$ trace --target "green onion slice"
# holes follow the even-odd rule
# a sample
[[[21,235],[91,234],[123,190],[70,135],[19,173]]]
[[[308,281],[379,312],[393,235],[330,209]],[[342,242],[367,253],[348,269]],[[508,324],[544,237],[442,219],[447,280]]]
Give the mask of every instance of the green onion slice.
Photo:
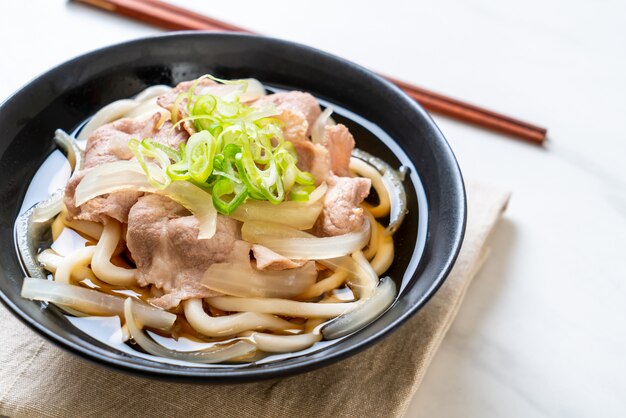
[[[313,174],[300,170],[297,166],[297,155],[292,144],[284,140],[282,132],[282,122],[273,117],[279,114],[273,105],[256,108],[240,102],[239,96],[247,91],[248,82],[244,80],[222,80],[210,75],[205,75],[196,80],[190,89],[176,97],[171,111],[172,131],[187,121],[197,131],[178,150],[148,139],[131,139],[129,146],[153,186],[162,189],[175,181],[187,181],[209,192],[215,207],[222,214],[229,215],[248,199],[264,201],[278,204],[287,199],[305,203],[316,186]],[[207,78],[230,87],[216,86],[227,94],[218,94],[216,89],[202,89],[216,94],[195,94],[200,81]],[[157,177],[155,170],[147,170],[147,162],[156,163],[159,169]],[[181,110],[186,110],[186,114],[181,114]]]

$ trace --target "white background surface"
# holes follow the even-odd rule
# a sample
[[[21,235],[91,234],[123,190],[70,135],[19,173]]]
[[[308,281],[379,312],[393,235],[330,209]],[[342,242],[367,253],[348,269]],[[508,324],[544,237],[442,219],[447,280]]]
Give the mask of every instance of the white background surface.
[[[492,256],[471,287],[461,311],[409,409],[408,416],[435,417],[585,417],[626,416],[626,276],[623,267],[626,256],[626,38],[626,1],[590,1],[527,1],[465,0],[360,2],[356,0],[304,2],[272,1],[195,2],[178,0],[181,4],[262,33],[309,44],[419,85],[550,127],[550,142],[543,149],[439,117],[435,118],[453,147],[466,178],[489,181],[514,191],[508,214],[492,238]],[[0,10],[0,98],[5,98],[36,75],[67,59],[94,48],[137,37],[160,33],[157,29],[60,0],[4,1]]]

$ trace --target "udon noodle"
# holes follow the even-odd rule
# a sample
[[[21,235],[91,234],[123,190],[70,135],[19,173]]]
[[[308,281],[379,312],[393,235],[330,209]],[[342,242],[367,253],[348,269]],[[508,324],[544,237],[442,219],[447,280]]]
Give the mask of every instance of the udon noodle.
[[[247,362],[269,354],[301,351],[322,340],[336,339],[358,331],[386,311],[396,296],[395,283],[388,277],[380,278],[394,261],[393,233],[406,212],[399,172],[364,152],[350,156],[354,143],[348,130],[330,119],[331,107],[321,112],[314,98],[312,115],[305,108],[313,97],[305,93],[269,95],[257,80],[228,82],[208,76],[175,87],[152,86],[133,98],[110,103],[95,114],[74,139],[59,131],[56,139],[66,150],[74,171],[63,198],[36,208],[31,222],[49,221],[53,245],[37,253],[37,260],[52,280],[25,278],[22,295],[27,298],[50,302],[74,316],[119,316],[124,326],[124,338],[151,355],[198,363]],[[181,336],[210,345],[198,351],[175,351],[160,344],[147,331],[175,339]],[[54,249],[67,232],[81,238],[83,244],[63,253]],[[149,139],[142,130],[142,123],[155,125]],[[252,165],[245,166],[246,150],[250,152]],[[375,194],[365,202],[371,184]],[[332,132],[344,135],[333,143]],[[160,214],[151,218],[150,205]],[[130,200],[126,212],[117,210]],[[183,137],[176,148],[174,136]],[[224,224],[233,225],[227,234]]]

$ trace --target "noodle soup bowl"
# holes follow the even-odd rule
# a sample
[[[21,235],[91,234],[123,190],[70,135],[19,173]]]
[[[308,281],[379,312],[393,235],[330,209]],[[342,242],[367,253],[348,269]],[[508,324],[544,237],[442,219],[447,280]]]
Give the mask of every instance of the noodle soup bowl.
[[[369,71],[353,63],[309,47],[281,40],[251,35],[184,32],[132,41],[91,52],[58,66],[29,83],[0,105],[0,165],[3,175],[0,185],[0,299],[15,316],[52,343],[93,362],[119,370],[159,378],[203,382],[247,381],[293,374],[324,366],[356,353],[375,343],[393,331],[403,332],[402,324],[422,308],[446,279],[460,249],[465,228],[466,206],[462,177],[454,156],[444,137],[426,112],[396,87]],[[150,85],[175,83],[195,78],[207,72],[222,78],[257,78],[272,90],[298,90],[310,92],[325,106],[333,105],[336,120],[347,125],[356,139],[357,147],[378,157],[395,167],[406,166],[408,171],[404,181],[408,204],[408,214],[395,234],[395,259],[385,275],[393,278],[399,293],[389,309],[363,329],[340,339],[322,342],[296,355],[277,356],[247,365],[194,366],[167,363],[133,354],[105,344],[95,333],[75,326],[61,309],[19,297],[25,273],[15,244],[14,223],[19,214],[50,193],[52,177],[41,171],[42,163],[49,161],[55,148],[52,138],[57,128],[70,132],[79,128],[89,116],[108,103],[133,96]]]

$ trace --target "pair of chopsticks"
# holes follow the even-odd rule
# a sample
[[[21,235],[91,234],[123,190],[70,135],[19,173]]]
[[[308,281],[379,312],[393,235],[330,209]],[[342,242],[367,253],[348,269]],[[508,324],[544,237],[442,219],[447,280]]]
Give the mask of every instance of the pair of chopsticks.
[[[521,139],[538,144],[542,144],[546,137],[547,129],[525,122],[467,103],[433,92],[387,76],[382,77],[395,84],[427,110],[499,132]],[[195,30],[226,31],[254,33],[246,29],[214,19],[159,0],[74,0],[83,3],[121,15],[171,30]]]

